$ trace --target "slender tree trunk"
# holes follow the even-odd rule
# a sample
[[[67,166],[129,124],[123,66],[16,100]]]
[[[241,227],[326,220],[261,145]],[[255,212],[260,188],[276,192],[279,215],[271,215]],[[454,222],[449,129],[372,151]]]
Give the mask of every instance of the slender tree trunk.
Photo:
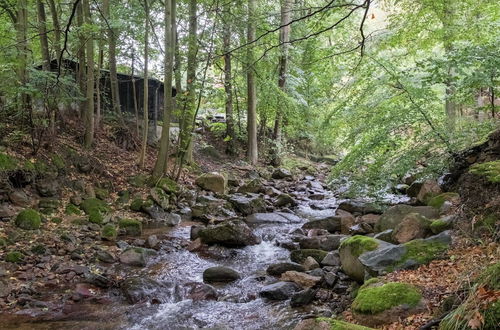
[[[231,155],[235,155],[235,137],[234,124],[233,111],[232,88],[231,56],[231,54],[229,53],[231,45],[231,29],[229,17],[230,17],[230,9],[231,3],[225,6],[227,6],[224,25],[223,38],[224,65],[224,85],[226,97],[225,109],[226,113],[226,134],[229,139],[227,146],[226,152]]]
[[[26,0],[19,0],[17,3],[17,14],[16,31],[18,56],[18,65],[17,69],[18,81],[20,89],[21,90],[24,88],[28,81],[27,64],[28,43],[27,40],[27,17],[28,13],[27,2]],[[29,101],[28,96],[25,92],[21,92],[19,96],[20,98],[19,106],[20,110],[24,110],[28,105]]]
[[[247,51],[247,112],[248,110],[247,119],[248,149],[248,157],[249,161],[252,165],[256,165],[258,160],[257,130],[256,99],[256,90],[253,65],[254,61],[254,55],[253,46],[248,46]],[[247,42],[254,41],[256,32],[254,19],[256,7],[256,0],[248,0],[248,11],[247,34]]]
[[[86,44],[87,72],[86,97],[87,105],[85,113],[85,129],[84,146],[89,149],[92,145],[94,136],[94,57],[94,41],[91,35],[89,35]],[[90,13],[90,9],[89,0],[83,0],[83,8],[85,23],[88,24],[92,24]]]
[[[175,17],[176,4],[175,0],[165,0],[164,13],[164,26],[165,30],[164,47],[165,51],[164,64],[164,102],[163,125],[159,151],[156,163],[152,173],[154,178],[159,178],[165,174],[167,166],[170,143],[170,120],[173,108],[172,88],[173,70],[173,55],[174,51],[173,34],[173,22],[172,17]]]
[[[79,31],[78,38],[77,52],[78,64],[78,81],[80,92],[80,96],[84,97],[86,94],[86,87],[87,83],[86,78],[86,68],[85,43],[85,37],[81,31]],[[81,1],[77,4],[77,25],[80,29],[83,26],[84,22],[83,5]],[[80,118],[84,118],[87,101],[83,98],[80,102],[79,107]]]
[[[182,94],[181,71],[181,59],[179,43],[179,36],[177,32],[178,31],[176,31],[175,42],[174,66],[175,80],[175,85],[177,93],[177,95],[181,95]],[[176,29],[177,23],[175,26],[175,31]],[[179,104],[178,99],[177,102]]]
[[[112,101],[112,108],[115,113],[121,116],[121,111],[119,93],[117,73],[116,62],[116,50],[117,30],[112,27],[109,0],[103,0],[103,13],[108,23],[108,45],[109,43],[108,56],[110,76],[111,95]]]
[[[495,93],[494,88],[492,85],[490,88],[489,86],[490,94],[490,102],[492,118],[494,119],[495,117]],[[492,82],[493,80],[494,76],[493,78],[492,76]]]
[[[453,97],[456,91],[453,81],[453,77],[456,73],[455,67],[450,63],[448,67],[448,77],[446,81],[445,94],[445,112],[448,118],[448,127],[452,132],[455,128],[457,109],[456,103],[453,101]],[[453,51],[453,16],[455,13],[453,7],[453,0],[446,0],[444,6],[444,12],[442,17],[443,31],[444,29],[443,40],[446,57]]]
[[[149,37],[149,7],[148,0],[144,0],[145,14],[145,33],[144,38],[145,42],[144,47],[144,76],[143,99],[143,129],[142,146],[139,161],[140,168],[144,168],[147,145],[149,122],[149,118],[148,114],[149,110],[149,92],[148,69],[149,51],[148,47]]]
[[[137,136],[139,136],[139,116],[138,112],[137,95],[136,89],[135,72],[135,54],[133,50],[132,55],[132,70],[131,74],[132,78],[132,83],[133,99],[135,116],[136,132]]]
[[[101,83],[101,71],[103,67],[104,57],[104,33],[101,32],[99,39],[98,46],[98,62],[96,72],[96,82],[95,86],[96,90],[96,110],[95,125],[95,129],[97,132],[100,128],[101,117],[102,111],[101,112],[102,107],[101,86],[100,81]]]
[[[54,42],[53,47],[56,55],[56,59],[59,67],[60,63],[59,62],[61,54],[61,30],[59,21],[59,17],[56,6],[54,0],[48,0],[50,10],[51,14],[53,27],[54,31]]]
[[[281,0],[281,26],[283,26],[280,30],[280,44],[281,52],[279,60],[279,71],[278,86],[284,94],[286,92],[286,81],[288,62],[288,52],[291,26],[290,25],[291,18],[292,0]],[[275,144],[273,152],[273,166],[279,166],[281,162],[282,144],[282,118],[284,110],[279,108],[276,111],[276,116],[274,126],[274,142]]]

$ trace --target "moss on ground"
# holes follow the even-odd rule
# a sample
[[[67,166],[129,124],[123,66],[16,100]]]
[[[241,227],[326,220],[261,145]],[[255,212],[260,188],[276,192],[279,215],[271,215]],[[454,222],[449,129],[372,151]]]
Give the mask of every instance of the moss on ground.
[[[141,211],[142,206],[144,202],[143,201],[142,199],[138,198],[137,198],[133,200],[130,205],[130,209],[137,212]]]
[[[397,306],[404,305],[411,307],[417,306],[421,300],[422,296],[419,290],[415,287],[405,283],[390,282],[380,286],[368,286],[360,289],[357,296],[353,302],[352,309],[356,312],[363,314],[376,314]]]
[[[112,224],[107,224],[102,228],[101,232],[101,236],[103,239],[110,240],[115,240],[117,236],[117,232],[116,227]]]
[[[474,165],[470,167],[469,172],[473,174],[486,177],[487,180],[494,183],[500,183],[500,160],[495,160],[497,161],[493,161],[479,164],[474,164]]]
[[[6,262],[17,263],[19,263],[23,261],[24,260],[24,256],[21,252],[17,251],[11,251],[6,254],[5,259]]]
[[[105,199],[109,198],[110,194],[108,190],[103,188],[95,188],[95,192],[96,198],[100,199],[101,200],[107,200]]]
[[[441,208],[446,201],[452,201],[457,199],[460,197],[459,194],[452,192],[447,192],[435,196],[430,199],[426,205],[431,206],[435,208]]]
[[[89,221],[93,223],[101,224],[104,219],[104,215],[109,212],[109,208],[105,202],[99,199],[95,198],[90,198],[83,201],[80,207],[89,217]]]
[[[82,212],[81,211],[76,205],[70,203],[70,204],[67,205],[65,210],[65,214],[70,215],[81,215]]]
[[[359,235],[355,235],[345,240],[341,243],[340,248],[345,247],[349,247],[351,252],[354,256],[358,257],[365,252],[374,250],[378,248],[379,244],[376,240],[370,237]]]
[[[16,169],[18,165],[16,160],[10,156],[4,153],[0,153],[0,172],[4,172],[11,171]]]
[[[329,324],[330,326],[330,330],[372,330],[372,328],[365,327],[363,326],[350,323],[344,321],[338,320],[331,318],[322,317],[314,319],[318,322],[325,322]]]
[[[15,220],[15,222],[16,226],[22,229],[29,230],[35,230],[40,228],[41,222],[41,218],[40,214],[36,211],[32,209],[25,209],[18,214]]]
[[[42,244],[37,244],[31,248],[31,252],[33,252],[35,254],[44,255],[46,251],[46,247]]]
[[[121,219],[119,222],[119,228],[125,230],[126,235],[136,236],[140,236],[142,233],[142,224],[140,221],[133,219]]]
[[[129,184],[130,184],[135,187],[142,187],[146,186],[147,182],[149,177],[147,175],[143,174],[138,174],[140,175],[133,176],[128,179]]]
[[[50,221],[54,223],[58,224],[62,223],[63,219],[60,217],[55,217],[50,220]]]
[[[66,163],[63,157],[57,154],[53,154],[51,157],[52,164],[60,171],[62,171],[66,169]]]

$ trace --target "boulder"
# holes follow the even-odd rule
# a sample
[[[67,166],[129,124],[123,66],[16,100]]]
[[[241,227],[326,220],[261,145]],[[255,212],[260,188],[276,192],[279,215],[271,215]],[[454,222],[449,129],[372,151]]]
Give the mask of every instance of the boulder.
[[[262,212],[266,210],[266,206],[263,198],[256,194],[234,194],[230,195],[228,199],[235,209],[241,213],[246,216],[252,214]]]
[[[142,233],[142,224],[140,221],[133,219],[121,219],[118,224],[120,229],[124,231],[126,235],[135,236],[140,236]]]
[[[416,213],[429,219],[435,219],[439,217],[439,211],[433,207],[427,206],[412,206],[402,204],[396,205],[388,209],[380,218],[376,224],[374,228],[376,233],[395,228],[397,224],[403,220],[405,216],[411,213]]]
[[[272,300],[286,300],[290,298],[295,292],[300,291],[300,287],[296,283],[290,282],[276,282],[278,283],[271,284],[263,287],[259,294],[263,297]]]
[[[323,259],[320,264],[325,266],[329,266],[336,267],[341,265],[340,260],[340,256],[338,252],[339,251],[331,251],[333,252],[329,252]]]
[[[286,169],[282,168],[278,168],[273,171],[272,176],[273,179],[287,179],[292,178],[292,175],[290,171]]]
[[[311,270],[315,269],[320,268],[320,266],[318,262],[315,259],[310,256],[308,257],[307,257],[303,263],[304,268],[308,271]]]
[[[35,230],[40,228],[41,222],[41,218],[40,214],[36,211],[32,209],[26,209],[20,212],[17,214],[15,221],[16,226],[22,229],[27,230]]]
[[[10,204],[6,203],[2,203],[1,205],[0,203],[0,221],[2,221],[4,219],[9,219],[15,216],[16,212],[14,208]]]
[[[111,241],[115,241],[117,237],[117,232],[116,227],[112,224],[108,223],[102,227],[100,235],[101,235],[101,239]]]
[[[28,196],[24,191],[20,190],[13,190],[13,191],[9,193],[9,199],[14,205],[22,207],[26,207],[30,206],[31,202],[29,197]]]
[[[195,301],[213,300],[217,300],[218,296],[216,289],[210,285],[203,283],[195,282],[185,284],[185,288],[187,289],[186,298]]]
[[[264,187],[261,180],[257,178],[248,181],[238,188],[237,191],[239,193],[259,193],[264,192]]]
[[[340,217],[335,216],[332,216],[317,220],[312,220],[306,223],[301,227],[304,229],[324,229],[330,232],[330,233],[334,233],[340,231],[341,219]]]
[[[455,216],[451,215],[450,216],[446,216],[437,220],[433,221],[430,225],[430,229],[434,234],[438,234],[446,230],[451,229],[455,220]]]
[[[89,221],[93,223],[101,224],[104,220],[104,216],[109,212],[109,208],[107,204],[103,201],[96,198],[88,198],[81,203],[80,207],[89,217]]]
[[[409,284],[396,282],[383,283],[376,279],[373,279],[361,287],[358,291],[358,293],[351,306],[354,318],[360,323],[367,326],[376,327],[385,324],[396,322],[411,315],[424,311],[425,307],[421,293],[419,289]]]
[[[169,203],[170,205],[169,198],[170,198],[168,194],[162,189],[158,187],[155,187],[150,190],[150,198],[159,206],[163,209],[165,210],[169,208]]]
[[[340,218],[340,233],[346,235],[348,235],[350,231],[350,228],[356,224],[356,221],[354,216],[350,213],[344,210],[337,210],[336,213]]]
[[[281,263],[273,264],[267,267],[266,273],[272,276],[280,276],[284,273],[288,271],[296,271],[301,272],[305,271],[305,269],[303,265],[296,263],[292,263],[285,262]]]
[[[295,206],[297,203],[291,196],[285,193],[281,193],[283,194],[278,195],[274,204],[277,207],[283,207],[288,205],[291,206]]]
[[[317,291],[317,289],[307,288],[309,289],[306,289],[296,293],[291,297],[290,304],[291,307],[298,307],[310,304],[314,299]]]
[[[249,224],[254,224],[275,223],[301,223],[302,219],[293,214],[289,213],[281,212],[272,212],[270,213],[257,213],[249,215],[245,218],[245,222]]]
[[[127,265],[141,267],[146,267],[147,263],[151,256],[154,256],[158,253],[154,250],[135,247],[129,247],[121,254],[119,258],[120,262]]]
[[[389,229],[384,231],[383,231],[374,235],[373,237],[380,240],[393,244],[396,243],[393,241],[392,234],[394,230],[393,229]]]
[[[352,213],[356,213],[365,214],[370,213],[381,214],[382,212],[382,208],[376,204],[361,200],[347,200],[342,202],[341,202],[338,208],[345,211]]]
[[[203,282],[213,283],[217,282],[222,283],[232,282],[239,279],[240,277],[239,273],[232,269],[227,267],[218,266],[214,267],[207,268],[203,273]]]
[[[437,182],[433,180],[426,180],[421,186],[416,198],[419,202],[423,204],[427,204],[429,200],[433,197],[442,193],[442,191]]]
[[[217,193],[224,194],[227,190],[227,178],[223,175],[219,173],[215,172],[207,173],[202,175],[195,180],[196,185],[205,190],[211,191]]]
[[[364,253],[359,257],[359,261],[368,273],[374,276],[382,275],[400,269],[406,269],[429,263],[431,261],[439,257],[448,249],[451,242],[451,236],[448,230],[437,235],[424,239],[418,239],[399,245],[385,245],[378,249]]]
[[[397,224],[392,233],[392,240],[397,244],[409,242],[409,241],[420,238],[425,238],[430,231],[430,227],[431,221],[417,213],[410,213],[405,216],[401,222]]]
[[[332,234],[330,235],[326,235],[311,237],[302,237],[299,241],[300,248],[305,249],[317,249],[327,251],[331,251],[336,250],[339,248],[341,241],[347,237],[346,235],[336,235]]]
[[[238,220],[226,221],[220,224],[209,226],[200,230],[198,234],[202,242],[208,244],[218,244],[230,247],[240,247],[250,245],[254,245],[260,243],[260,239],[254,235],[251,229],[242,221]]]
[[[158,282],[150,278],[145,277],[141,276],[141,277],[128,278],[121,283],[120,288],[123,294],[127,300],[130,304],[135,304],[145,302],[160,301],[158,298],[158,293],[164,286]]]
[[[345,240],[341,243],[339,250],[340,259],[343,271],[351,278],[359,282],[363,282],[365,275],[365,268],[358,258],[365,253],[371,251],[375,250],[387,245],[388,243],[372,238],[360,235],[356,235]]]
[[[452,192],[447,192],[435,196],[429,199],[427,203],[428,206],[431,206],[438,209],[441,209],[445,203],[446,202],[450,202],[452,206],[457,204],[460,202],[460,195],[456,193]]]
[[[175,226],[179,224],[180,223],[182,219],[180,215],[175,213],[168,213],[164,221],[165,223],[166,224],[170,226]]]
[[[325,258],[328,253],[328,252],[316,249],[301,249],[297,250],[291,251],[290,259],[294,262],[302,264],[305,260],[309,256],[313,258],[319,263]]]
[[[39,195],[43,197],[53,197],[57,195],[59,191],[59,184],[54,180],[43,180],[36,183],[36,189]]]

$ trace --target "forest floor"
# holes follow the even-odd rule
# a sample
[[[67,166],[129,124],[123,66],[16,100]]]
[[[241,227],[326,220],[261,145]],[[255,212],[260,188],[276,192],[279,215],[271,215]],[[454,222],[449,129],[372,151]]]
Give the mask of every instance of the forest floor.
[[[470,237],[466,233],[455,231],[453,245],[444,258],[411,270],[396,271],[385,276],[387,280],[414,284],[421,289],[428,305],[426,311],[409,317],[384,327],[384,329],[418,329],[430,321],[440,316],[440,307],[447,298],[468,287],[473,279],[487,266],[500,261],[500,245],[489,238],[481,240]],[[18,294],[7,299],[0,299],[0,308],[4,310],[20,310],[31,299],[27,295],[44,287],[45,294],[49,294],[47,290],[56,287],[78,275],[77,269],[73,268],[54,273],[53,269],[62,269],[64,265],[80,259],[90,259],[94,251],[93,243],[83,244],[84,248],[83,256],[77,257],[72,254],[72,240],[85,241],[86,237],[98,238],[95,233],[80,234],[72,231],[71,222],[64,221],[60,224],[48,222],[42,239],[34,235],[26,236],[21,240],[17,240],[13,247],[17,250],[30,251],[36,241],[56,250],[59,257],[34,264],[36,259],[28,256],[22,266],[0,265],[0,272],[9,277],[9,290]],[[138,152],[123,150],[112,142],[110,129],[105,125],[103,129],[96,137],[96,148],[91,151],[84,150],[75,138],[75,132],[63,134],[46,149],[41,152],[39,157],[48,161],[51,154],[63,154],[69,148],[75,151],[80,156],[88,158],[94,170],[84,174],[73,168],[67,170],[67,181],[84,181],[86,185],[93,183],[110,183],[110,199],[115,200],[119,197],[117,193],[124,190],[131,190],[135,196],[146,196],[148,192],[144,189],[131,187],[128,178],[149,173],[154,165],[156,152],[153,148],[148,149],[145,169],[140,169],[137,164]],[[188,189],[195,189],[194,180],[199,173],[211,171],[227,171],[238,177],[253,169],[247,163],[224,156],[219,146],[208,151],[197,148],[195,152],[198,167],[183,171],[180,182]],[[28,156],[30,149],[26,146],[15,150],[7,149],[6,153],[33,163],[36,161]],[[59,197],[63,204],[68,203],[73,192],[68,189],[63,189]],[[10,228],[5,224],[0,229],[0,237],[8,237]],[[55,301],[68,296],[62,291],[52,293]],[[68,218],[61,207],[52,217]],[[350,322],[356,323],[348,309],[342,316]],[[60,241],[61,232],[72,233],[68,241]],[[108,246],[108,252],[116,253],[117,247]],[[121,210],[120,216],[137,216]],[[300,159],[298,163],[306,163],[314,167],[315,164]],[[319,174],[324,179],[327,174],[323,172]]]

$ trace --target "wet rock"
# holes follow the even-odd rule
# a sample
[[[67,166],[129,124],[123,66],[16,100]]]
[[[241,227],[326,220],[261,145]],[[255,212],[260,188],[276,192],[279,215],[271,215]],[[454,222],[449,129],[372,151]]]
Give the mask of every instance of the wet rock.
[[[292,178],[292,175],[290,171],[286,169],[282,168],[277,168],[279,169],[274,170],[272,174],[272,178],[275,179],[287,179]]]
[[[250,215],[256,213],[262,212],[266,210],[266,206],[263,199],[259,195],[255,194],[234,194],[230,195],[228,199],[235,209],[244,215]]]
[[[125,250],[119,257],[121,263],[132,266],[145,267],[147,263],[151,256],[155,256],[157,253],[153,250],[135,247],[130,247]]]
[[[290,195],[283,193],[278,196],[274,204],[277,207],[283,207],[288,205],[293,206],[297,204],[297,203]]]
[[[146,245],[150,248],[155,248],[159,244],[159,240],[157,236],[155,235],[151,235],[147,237],[146,241]]]
[[[303,265],[305,269],[305,270],[309,271],[310,270],[316,269],[320,267],[319,263],[313,258],[310,256],[304,260]]]
[[[377,205],[373,203],[368,202],[361,200],[348,200],[341,203],[340,202],[339,208],[340,210],[344,210],[351,213],[356,213],[365,214],[369,213],[380,214],[382,213],[382,208]]]
[[[392,234],[394,230],[393,229],[389,229],[382,232],[378,233],[374,235],[374,238],[390,243],[394,244],[395,242],[393,241]]]
[[[293,282],[304,288],[309,288],[314,286],[321,281],[321,277],[315,276],[310,275],[305,273],[294,271],[287,271],[281,275],[281,281],[292,282]]]
[[[195,182],[200,188],[217,193],[224,194],[227,190],[227,180],[225,176],[219,173],[213,172],[211,173],[206,173],[197,178]]]
[[[341,218],[336,216],[331,216],[326,218],[318,220],[312,220],[306,223],[301,227],[304,229],[324,229],[330,232],[330,233],[334,233],[340,231]]]
[[[300,248],[305,249],[317,249],[327,251],[332,251],[338,249],[340,245],[341,241],[347,237],[346,235],[321,235],[323,236],[307,237],[301,238],[299,241]]]
[[[273,264],[267,267],[266,273],[272,276],[280,276],[284,273],[288,271],[296,271],[301,272],[305,271],[305,267],[297,263],[292,263],[284,262],[282,263]]]
[[[239,247],[258,244],[260,240],[244,222],[239,220],[233,221],[226,221],[220,224],[207,227],[199,231],[199,236],[204,244],[218,244],[231,247]]]
[[[430,231],[430,227],[431,221],[424,217],[416,213],[411,213],[406,215],[401,222],[397,224],[392,233],[392,239],[396,244],[405,243],[418,238],[424,238]]]
[[[28,196],[24,191],[20,190],[15,190],[9,193],[9,198],[12,203],[12,204],[23,207],[27,207],[30,206],[31,202],[29,197]]]
[[[329,252],[323,259],[322,258],[321,265],[328,266],[332,266],[337,267],[335,266],[340,266],[340,256],[338,252],[339,251],[331,251],[333,252]]]
[[[105,263],[113,263],[116,261],[113,255],[112,256],[109,252],[102,250],[98,250],[95,255],[97,260],[98,260]]]
[[[374,228],[375,232],[380,232],[384,231],[388,229],[394,229],[398,223],[399,223],[403,220],[405,216],[411,213],[416,213],[429,219],[435,219],[439,217],[439,211],[433,207],[425,206],[412,206],[406,205],[400,204],[402,205],[397,205],[390,208],[381,216]]]
[[[352,235],[365,235],[373,233],[373,227],[369,224],[362,222],[358,224],[356,224],[354,225],[349,228],[349,234]]]
[[[307,257],[312,256],[317,262],[321,262],[326,255],[328,254],[328,252],[316,249],[301,249],[299,250],[291,251],[291,253],[290,257],[293,262],[299,263],[303,263]]]
[[[338,279],[338,278],[336,274],[332,272],[326,272],[323,277],[323,282],[325,286],[330,288],[334,287]]]
[[[307,231],[307,237],[314,237],[321,236],[325,236],[330,234],[330,232],[324,229],[311,229]]]
[[[317,291],[316,289],[309,288],[296,293],[291,297],[290,304],[291,307],[298,307],[307,305],[311,303],[314,299]]]
[[[245,222],[251,224],[274,223],[299,223],[303,220],[293,214],[289,213],[279,212],[273,212],[271,213],[257,213],[249,215],[245,218]]]
[[[199,236],[199,231],[206,227],[203,226],[193,225],[190,230],[190,239],[192,240],[196,240]]]
[[[184,298],[195,300],[193,301],[213,300],[217,300],[218,296],[217,292],[215,288],[207,284],[198,282],[186,283],[185,286],[187,289],[186,297]]]
[[[120,288],[123,294],[127,300],[130,304],[134,304],[142,302],[151,302],[154,300],[158,300],[158,293],[164,286],[158,282],[150,278],[144,277],[141,276],[127,279],[122,282]]]
[[[180,223],[182,219],[180,215],[175,213],[169,213],[165,219],[164,221],[167,225],[171,226],[175,226],[179,224]]]
[[[419,202],[425,204],[433,197],[442,193],[442,191],[437,182],[433,180],[428,180],[424,182],[423,182],[418,193],[416,197]]]
[[[232,269],[227,267],[217,266],[206,269],[203,273],[203,281],[205,282],[212,283],[219,282],[223,283],[232,282],[239,279],[240,277],[239,273]]]
[[[246,182],[236,190],[239,193],[260,193],[264,191],[264,187],[261,180],[257,178]]]
[[[216,198],[211,196],[202,196],[203,198],[199,197],[196,202],[191,208],[192,212],[192,218],[198,220],[207,221],[211,219],[211,217],[220,214],[225,205],[226,201],[221,199]]]
[[[203,244],[200,238],[197,238],[189,244],[186,249],[191,252],[194,252],[200,250],[203,245]]]
[[[263,287],[259,294],[263,297],[272,300],[286,300],[290,298],[294,293],[300,290],[300,287],[296,283],[290,282],[276,282],[278,283],[271,284]]]
[[[54,180],[43,180],[36,183],[36,189],[39,195],[43,197],[53,197],[57,195],[59,191],[59,184]]]

